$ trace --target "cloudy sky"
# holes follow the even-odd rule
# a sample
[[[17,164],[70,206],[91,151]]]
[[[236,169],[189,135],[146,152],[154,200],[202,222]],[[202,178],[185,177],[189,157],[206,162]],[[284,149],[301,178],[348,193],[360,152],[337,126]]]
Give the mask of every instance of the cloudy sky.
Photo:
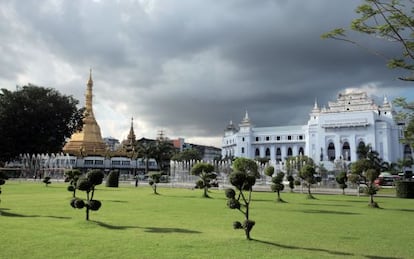
[[[272,126],[305,124],[315,100],[322,106],[335,99],[339,92],[351,87],[365,89],[375,98],[387,95],[389,99],[399,96],[412,97],[411,84],[400,82],[396,77],[404,75],[404,71],[387,69],[384,59],[344,42],[320,39],[320,35],[334,28],[348,26],[352,18],[356,17],[354,10],[363,1],[357,0],[176,0],[127,0],[99,1],[77,0],[23,1],[1,0],[0,5],[0,87],[15,90],[17,85],[34,84],[54,88],[67,95],[74,95],[83,106],[89,68],[93,69],[94,91],[94,111],[104,137],[112,136],[121,140],[127,137],[132,116],[137,137],[155,138],[160,129],[170,138],[183,137],[187,142],[220,147],[223,130],[230,120],[239,124],[247,110],[252,121],[257,126]],[[378,40],[353,35],[368,47],[392,57],[399,53],[398,46]]]

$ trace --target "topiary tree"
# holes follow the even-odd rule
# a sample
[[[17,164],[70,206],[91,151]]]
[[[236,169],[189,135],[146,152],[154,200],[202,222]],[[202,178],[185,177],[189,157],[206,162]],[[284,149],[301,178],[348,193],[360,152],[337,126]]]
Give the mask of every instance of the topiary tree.
[[[277,202],[284,202],[280,197],[280,192],[284,190],[283,179],[285,175],[283,172],[279,172],[275,177],[273,177],[274,171],[275,171],[273,166],[269,166],[265,168],[265,174],[270,177],[272,177],[272,182],[271,189],[273,192],[277,192]]]
[[[86,198],[85,200],[75,197],[71,200],[70,205],[74,208],[83,209],[81,208],[86,208],[86,220],[89,220],[89,214],[90,210],[95,211],[99,210],[101,206],[101,201],[92,199],[94,198],[95,187],[103,182],[104,174],[99,170],[92,170],[87,173],[86,177],[82,177],[77,180],[76,187],[79,190],[86,192]]]
[[[43,183],[45,183],[45,184],[47,188],[49,184],[51,184],[50,178],[51,179],[49,176],[46,176],[45,178],[44,176]]]
[[[256,181],[256,179],[259,175],[258,168],[256,162],[250,159],[244,158],[236,158],[233,164],[233,171],[229,177],[230,182],[236,189],[229,188],[225,190],[225,194],[227,198],[227,206],[231,209],[237,209],[244,215],[245,219],[243,223],[237,221],[233,223],[234,229],[244,229],[247,240],[251,240],[250,233],[252,229],[256,222],[249,218],[252,188]]]
[[[308,196],[306,196],[310,199],[314,199],[314,197],[311,193],[311,185],[317,183],[317,178],[316,180],[315,173],[316,175],[315,167],[312,165],[307,164],[302,167],[300,171],[299,176],[302,180],[304,180],[308,190]]]
[[[293,192],[293,190],[295,187],[295,180],[293,176],[292,175],[288,175],[287,178],[287,179],[289,183],[290,192]]]
[[[194,175],[198,176],[200,178],[196,183],[196,188],[204,189],[203,196],[204,197],[209,199],[208,190],[211,186],[211,185],[210,181],[217,178],[217,174],[212,171],[214,171],[214,167],[213,165],[208,163],[201,162],[194,165],[191,170],[191,174]]]
[[[335,179],[339,186],[342,190],[342,194],[345,195],[345,189],[348,187],[346,183],[348,180],[347,174],[346,172],[342,172],[338,175],[337,175]]]
[[[119,172],[116,170],[114,170],[109,172],[106,182],[106,187],[118,187],[119,185]]]
[[[370,145],[366,145],[362,143],[359,146],[357,151],[359,159],[355,162],[351,164],[351,173],[354,174],[359,181],[367,187],[363,188],[365,193],[370,196],[370,201],[369,206],[373,208],[379,208],[378,203],[374,201],[374,195],[377,193],[378,189],[374,182],[378,177],[381,171],[381,166],[382,160],[379,156],[378,152],[372,150]]]
[[[272,182],[271,189],[273,192],[277,192],[277,202],[285,202],[280,196],[280,192],[284,190],[284,188],[283,179],[285,175],[283,172],[279,172],[275,177],[272,177]]]
[[[76,195],[76,185],[77,181],[82,174],[79,169],[72,169],[74,170],[69,170],[65,171],[64,176],[65,174],[65,182],[69,182],[70,185],[67,188],[68,191],[72,192],[73,196],[72,195],[73,199]]]
[[[149,183],[153,190],[154,194],[160,194],[157,191],[157,184],[160,182],[161,174],[160,172],[149,172],[148,176],[150,179],[149,178]]]

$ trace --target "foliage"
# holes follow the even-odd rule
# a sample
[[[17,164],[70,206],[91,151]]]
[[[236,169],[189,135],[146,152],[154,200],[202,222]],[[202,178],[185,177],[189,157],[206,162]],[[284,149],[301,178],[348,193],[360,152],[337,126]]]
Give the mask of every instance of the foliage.
[[[169,168],[170,160],[173,155],[174,151],[174,147],[170,141],[161,139],[156,141],[150,140],[146,140],[141,142],[137,142],[135,149],[137,150],[137,156],[141,158],[145,163],[145,172],[147,175],[149,171],[149,167],[148,163],[150,158],[155,159],[161,171],[167,172]]]
[[[237,209],[244,215],[245,219],[243,223],[236,222],[232,226],[236,229],[244,229],[247,240],[251,240],[250,232],[255,224],[255,221],[250,220],[249,218],[252,188],[256,181],[256,177],[259,176],[258,168],[256,162],[253,160],[245,158],[236,158],[233,164],[233,171],[229,177],[230,182],[237,190],[230,188],[225,191],[225,193],[227,200],[227,206],[231,209]]]
[[[72,169],[64,172],[65,180],[65,182],[69,182],[70,185],[67,188],[68,191],[72,192],[73,196],[72,194],[73,199],[76,195],[76,184],[79,178],[82,174],[79,169]]]
[[[119,185],[119,171],[115,170],[113,170],[109,172],[106,182],[106,187],[118,187]]]
[[[46,187],[50,184],[51,184],[50,178],[51,179],[49,176],[48,176],[44,177],[44,178],[42,182],[45,183]]]
[[[397,197],[402,198],[414,198],[414,181],[397,181],[395,186],[396,188],[396,193]]]
[[[213,172],[214,170],[214,166],[208,163],[201,162],[194,165],[191,170],[191,174],[194,175],[199,176],[199,180],[196,184],[196,188],[204,189],[203,197],[207,198],[209,197],[208,193],[208,189],[212,186],[211,185],[210,181],[217,178],[217,174]]]
[[[376,39],[382,39],[397,44],[400,53],[397,57],[391,58],[384,56],[384,54],[371,49],[368,49],[356,41],[351,39],[346,35],[347,31],[343,28],[337,28],[322,35],[321,37],[345,41],[368,50],[381,57],[388,60],[388,67],[393,68],[398,68],[406,70],[410,72],[414,71],[414,32],[414,20],[413,16],[414,10],[414,1],[393,0],[389,1],[379,0],[365,0],[363,4],[359,5],[355,12],[361,17],[353,19],[350,26],[351,30],[374,37]],[[405,77],[398,78],[406,81],[414,81],[414,77],[412,75]]]
[[[280,192],[284,190],[284,188],[283,179],[285,175],[283,172],[278,172],[276,176],[272,177],[272,182],[271,189],[273,192],[277,192],[277,201],[280,202],[285,202],[281,199],[280,195]]]
[[[86,198],[85,200],[75,197],[73,197],[70,203],[71,207],[79,209],[86,208],[86,220],[89,220],[89,214],[90,210],[94,211],[98,210],[101,206],[101,202],[97,200],[94,200],[95,187],[103,182],[104,174],[99,170],[92,170],[87,173],[86,177],[81,177],[77,179],[76,186],[77,189],[86,192]]]
[[[335,179],[341,189],[342,189],[342,193],[345,194],[345,189],[348,187],[346,183],[348,180],[347,173],[345,172],[340,172],[339,175],[337,175]]]
[[[49,88],[45,88],[29,84],[28,86],[24,86],[13,92],[2,88],[0,95],[0,140],[0,161],[8,161],[23,153],[56,153],[61,151],[66,139],[82,127],[83,109],[77,109],[78,101],[71,96],[66,96],[61,94],[56,90]]]
[[[396,98],[393,102],[395,106],[396,107],[400,108],[396,116],[396,121],[405,123],[404,132],[404,137],[401,141],[405,144],[410,145],[411,148],[414,148],[414,102],[408,102],[407,103],[406,98],[401,97],[397,98]],[[412,159],[411,161],[411,166],[412,164]]]
[[[317,179],[315,176],[316,173],[315,168],[313,165],[305,164],[301,169],[299,173],[299,177],[303,180],[304,180],[308,189],[308,198],[314,199],[312,198],[314,198],[312,194],[311,193],[311,185],[317,183]]]
[[[355,162],[351,164],[351,173],[355,175],[352,179],[352,181],[356,181],[365,185],[364,192],[370,196],[370,201],[369,205],[375,208],[379,206],[374,200],[374,196],[378,190],[374,182],[378,177],[381,171],[382,167],[382,160],[379,156],[378,152],[372,150],[371,145],[366,145],[362,143],[358,148],[357,152],[359,159]]]
[[[289,181],[289,187],[291,191],[292,193],[293,191],[293,190],[295,187],[295,180],[293,176],[292,175],[288,175],[287,178],[288,183]]]
[[[202,159],[202,156],[198,149],[191,148],[189,149],[185,149],[182,151],[173,155],[171,158],[171,160],[182,161],[189,161],[193,160],[197,161]]]
[[[154,195],[155,194],[160,194],[157,191],[157,185],[160,181],[161,177],[161,172],[155,171],[154,172],[150,172],[148,173],[149,181],[149,185],[152,187]]]
[[[270,166],[266,167],[264,172],[265,174],[266,175],[270,177],[272,177],[274,173],[275,169],[273,166]]]

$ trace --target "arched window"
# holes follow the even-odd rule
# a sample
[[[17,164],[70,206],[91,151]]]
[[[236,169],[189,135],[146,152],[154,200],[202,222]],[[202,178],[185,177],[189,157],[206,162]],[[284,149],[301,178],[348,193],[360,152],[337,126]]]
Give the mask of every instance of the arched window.
[[[270,157],[270,150],[268,147],[265,152],[265,156],[268,157]]]
[[[293,155],[292,149],[290,146],[287,151],[287,156],[290,157]]]
[[[330,143],[329,143],[327,151],[328,158],[330,161],[334,161],[335,159],[335,146],[332,142]]]
[[[258,157],[260,157],[260,151],[257,147],[255,151],[255,156]]]
[[[304,155],[304,151],[303,147],[300,147],[298,153],[298,155]]]
[[[281,160],[282,162],[281,150],[282,149],[278,148],[276,150],[276,161],[280,162]]]
[[[342,148],[342,158],[347,161],[350,161],[350,146],[348,142],[344,142]]]

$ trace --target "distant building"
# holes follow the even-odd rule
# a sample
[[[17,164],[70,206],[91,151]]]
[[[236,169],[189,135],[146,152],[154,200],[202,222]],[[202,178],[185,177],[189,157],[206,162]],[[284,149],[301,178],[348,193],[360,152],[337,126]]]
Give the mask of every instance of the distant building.
[[[283,162],[287,157],[301,155],[309,156],[317,163],[323,163],[328,166],[339,160],[352,162],[357,160],[357,148],[360,143],[370,144],[373,150],[377,151],[384,161],[395,162],[399,159],[412,156],[411,147],[400,143],[400,139],[403,138],[403,126],[398,124],[394,120],[394,112],[391,105],[385,96],[381,106],[376,105],[373,100],[368,97],[366,92],[353,89],[340,93],[335,102],[329,102],[327,108],[320,108],[316,102],[310,113],[308,123],[304,125],[265,127],[257,127],[253,126],[247,113],[237,128],[231,121],[226,128],[222,142],[222,157],[268,158],[275,163]]]
[[[120,147],[120,143],[119,140],[113,137],[107,137],[103,138],[103,140],[106,144],[108,148],[110,151],[114,151],[118,149]]]

